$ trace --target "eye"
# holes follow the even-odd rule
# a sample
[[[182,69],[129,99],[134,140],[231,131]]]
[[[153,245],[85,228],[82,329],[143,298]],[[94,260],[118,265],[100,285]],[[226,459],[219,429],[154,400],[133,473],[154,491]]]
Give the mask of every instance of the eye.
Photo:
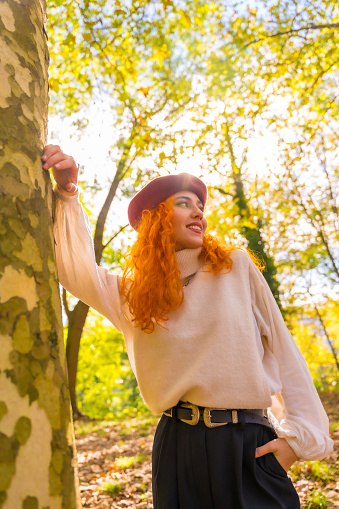
[[[189,205],[187,201],[180,201],[176,203],[177,206],[181,206],[182,205],[186,207],[190,206]]]

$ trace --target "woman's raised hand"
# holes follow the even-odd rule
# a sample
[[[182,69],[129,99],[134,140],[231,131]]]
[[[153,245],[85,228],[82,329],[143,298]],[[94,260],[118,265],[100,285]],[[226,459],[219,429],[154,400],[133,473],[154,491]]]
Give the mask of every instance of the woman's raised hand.
[[[44,170],[48,170],[51,168],[56,182],[60,190],[68,193],[75,194],[78,189],[77,185],[78,181],[79,166],[72,157],[63,153],[59,146],[55,145],[48,145],[44,148],[44,152],[42,157],[43,167]]]

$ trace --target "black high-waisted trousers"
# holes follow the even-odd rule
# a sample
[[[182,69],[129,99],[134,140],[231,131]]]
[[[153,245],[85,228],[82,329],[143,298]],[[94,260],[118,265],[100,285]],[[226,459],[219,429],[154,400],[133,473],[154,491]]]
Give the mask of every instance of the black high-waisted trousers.
[[[274,430],[259,424],[229,424],[211,429],[201,425],[191,426],[180,421],[163,415],[158,425],[154,440],[152,464],[153,472],[153,493],[154,509],[300,509],[299,498],[290,479],[273,454],[268,454],[256,459],[255,454],[256,447],[263,445],[276,437]]]

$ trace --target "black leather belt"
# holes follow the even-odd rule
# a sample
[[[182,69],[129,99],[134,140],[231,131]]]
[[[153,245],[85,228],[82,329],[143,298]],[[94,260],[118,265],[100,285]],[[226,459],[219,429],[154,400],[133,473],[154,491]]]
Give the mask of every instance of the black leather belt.
[[[272,428],[267,418],[264,414],[264,410],[260,409],[256,409],[246,410],[242,409],[238,410],[226,409],[207,407],[202,407],[189,403],[180,402],[179,404],[165,411],[164,414],[169,417],[174,417],[190,425],[204,425],[210,428],[213,428],[231,423],[234,424],[240,423],[259,424]]]

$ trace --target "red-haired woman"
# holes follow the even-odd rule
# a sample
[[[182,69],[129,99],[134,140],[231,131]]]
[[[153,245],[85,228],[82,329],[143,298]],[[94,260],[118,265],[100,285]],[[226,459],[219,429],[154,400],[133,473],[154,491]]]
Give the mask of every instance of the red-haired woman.
[[[207,222],[204,216],[207,189],[201,180],[188,174],[171,175],[151,180],[132,200],[129,206],[129,222],[138,232],[138,237],[129,254],[124,274],[119,277],[96,265],[88,221],[77,195],[77,165],[56,146],[48,145],[43,156],[44,169],[52,168],[56,181],[55,242],[60,283],[71,293],[107,317],[124,335],[129,358],[145,402],[154,413],[163,413],[155,435],[153,451],[153,496],[155,509],[297,509],[301,504],[286,471],[298,459],[322,459],[332,450],[333,444],[328,435],[328,422],[305,362],[288,331],[266,281],[247,253],[239,249],[226,249],[206,233]],[[268,407],[268,418],[263,414]]]

